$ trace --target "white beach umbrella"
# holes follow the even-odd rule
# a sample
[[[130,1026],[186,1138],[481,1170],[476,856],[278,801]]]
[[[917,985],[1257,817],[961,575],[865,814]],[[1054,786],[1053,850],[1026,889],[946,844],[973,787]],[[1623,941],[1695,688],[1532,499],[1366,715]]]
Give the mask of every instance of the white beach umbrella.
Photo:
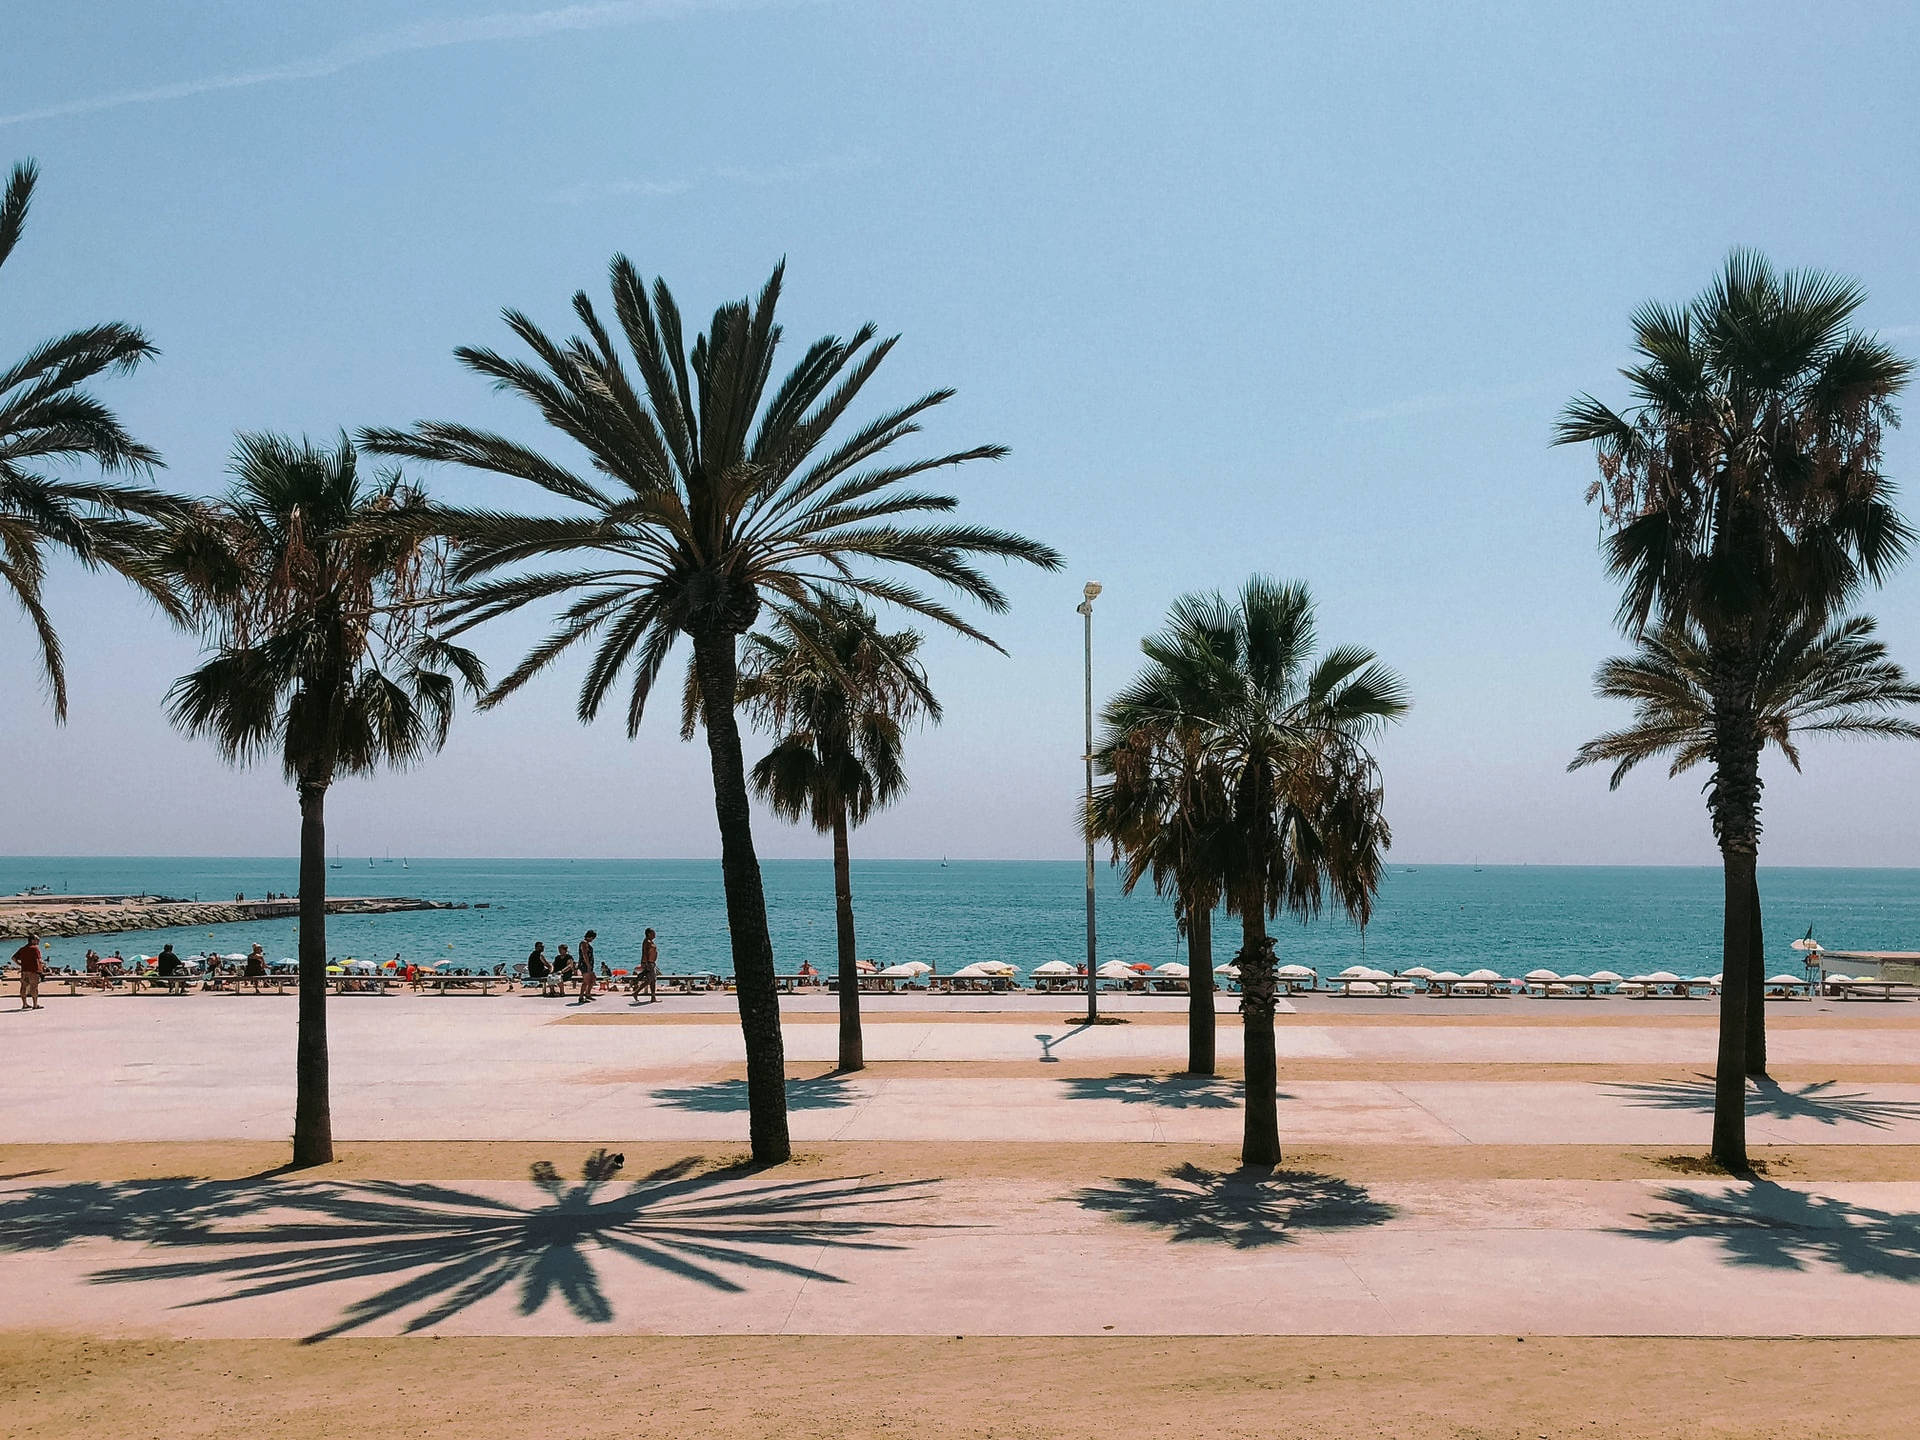
[[[1101,978],[1129,979],[1134,978],[1135,973],[1127,962],[1112,960],[1099,966],[1097,973]]]
[[[1403,977],[1422,980],[1434,978],[1435,972],[1428,967],[1420,966],[1413,966],[1401,972]]]
[[[247,958],[246,954],[238,952],[223,954],[219,958],[230,961],[243,961]]]
[[[1692,985],[1707,985],[1717,982],[1710,981],[1706,976],[1695,976],[1688,979],[1686,983]]]
[[[1001,961],[976,962],[978,967],[990,975],[999,976],[1010,976],[1017,973],[1015,966],[1010,963]]]
[[[1175,962],[1165,962],[1155,967],[1153,973],[1167,976],[1173,978],[1190,978],[1189,966]]]
[[[1590,979],[1596,983],[1609,983],[1616,984],[1621,982],[1623,977],[1617,973],[1609,970],[1601,970],[1593,973]]]
[[[1559,977],[1559,982],[1563,984],[1593,984],[1597,978],[1575,973]]]
[[[1390,983],[1394,977],[1388,972],[1374,968],[1367,968],[1362,971],[1360,975],[1354,978],[1367,983]]]
[[[1711,983],[1715,985],[1720,985],[1724,983],[1724,978],[1723,974],[1717,974],[1712,978]]]
[[[1467,982],[1484,983],[1498,982],[1503,979],[1497,972],[1484,968],[1468,972],[1464,978]]]
[[[1067,962],[1056,960],[1042,963],[1034,968],[1030,973],[1035,976],[1070,976],[1076,974],[1076,968]]]
[[[905,962],[885,967],[879,973],[882,978],[911,978],[928,972],[931,968],[919,962]]]
[[[1381,986],[1375,982],[1356,979],[1349,983],[1347,989],[1348,995],[1377,995],[1381,993]]]
[[[1784,974],[1778,974],[1770,978],[1764,983],[1771,985],[1800,986],[1806,983],[1805,978]]]
[[[1682,983],[1681,977],[1671,972],[1662,970],[1654,972],[1641,978],[1644,983],[1659,984],[1671,984]]]
[[[1297,964],[1288,964],[1277,967],[1275,974],[1282,978],[1292,979],[1313,978],[1316,973],[1311,967]],[[1223,969],[1228,967],[1219,967]]]
[[[966,965],[953,973],[953,978],[996,978],[996,972],[988,968],[988,961]]]
[[[1445,983],[1453,983],[1461,981],[1466,978],[1456,972],[1448,971],[1442,971],[1431,975],[1427,978],[1433,981]]]
[[[1339,978],[1358,979],[1364,979],[1371,973],[1368,967],[1361,965],[1353,965],[1339,972]]]
[[[1214,973],[1237,979],[1241,973],[1238,966],[1231,962],[1215,967]]]
[[[1564,977],[1548,969],[1537,969],[1526,973],[1524,978],[1530,981],[1541,982],[1560,982]]]

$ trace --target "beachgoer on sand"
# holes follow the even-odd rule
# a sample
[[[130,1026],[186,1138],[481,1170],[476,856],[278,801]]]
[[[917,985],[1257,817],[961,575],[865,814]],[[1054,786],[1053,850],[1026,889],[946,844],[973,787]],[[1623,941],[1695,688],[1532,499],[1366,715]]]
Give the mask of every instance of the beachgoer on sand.
[[[185,995],[185,963],[175,951],[171,942],[165,944],[156,961],[156,971],[159,977],[167,982],[167,993],[177,995]]]
[[[40,985],[45,963],[44,953],[40,947],[37,935],[29,934],[24,944],[13,953],[12,960],[19,970],[19,991],[22,1010],[43,1008],[40,1002]]]
[[[596,971],[594,942],[598,931],[589,929],[578,946],[577,965],[580,975],[580,1001],[584,1003],[593,1000]]]
[[[252,981],[255,994],[263,994],[262,983],[267,974],[267,965],[263,947],[256,942],[251,948],[244,963],[244,977]]]
[[[526,963],[526,967],[528,978],[538,983],[542,994],[550,993],[550,977],[552,973],[552,965],[545,953],[544,941],[536,941]]]

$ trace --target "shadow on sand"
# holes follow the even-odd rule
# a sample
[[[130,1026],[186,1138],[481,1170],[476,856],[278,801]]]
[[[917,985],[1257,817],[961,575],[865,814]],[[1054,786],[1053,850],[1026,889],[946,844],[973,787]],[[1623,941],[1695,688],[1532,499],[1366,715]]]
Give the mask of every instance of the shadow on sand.
[[[1898,1121],[1920,1120],[1920,1102],[1877,1100],[1860,1091],[1839,1092],[1835,1082],[1815,1082],[1791,1089],[1769,1079],[1749,1080],[1747,1110],[1750,1117],[1783,1119],[1810,1119],[1831,1126],[1849,1123],[1887,1130]],[[1708,1115],[1714,1110],[1714,1085],[1710,1078],[1695,1082],[1614,1083],[1606,1087],[1635,1107],[1686,1111]]]
[[[545,1198],[525,1205],[434,1183],[169,1180],[52,1185],[0,1197],[0,1254],[53,1249],[99,1237],[144,1245],[161,1257],[93,1272],[94,1284],[219,1281],[220,1293],[190,1304],[216,1304],[349,1283],[380,1287],[350,1302],[335,1321],[306,1338],[314,1342],[400,1316],[408,1333],[438,1325],[502,1291],[517,1292],[517,1313],[528,1317],[557,1301],[583,1322],[605,1324],[614,1316],[596,1264],[617,1257],[719,1292],[742,1293],[756,1276],[775,1275],[844,1283],[815,1265],[824,1252],[905,1249],[904,1240],[887,1234],[943,1228],[888,1220],[887,1207],[922,1197],[925,1183],[870,1184],[860,1179],[757,1180],[752,1169],[702,1171],[689,1159],[616,1184],[617,1161],[601,1150],[589,1158],[579,1181],[564,1181],[547,1161],[532,1166],[530,1178]]]
[[[1758,1180],[1721,1190],[1703,1191],[1677,1187],[1660,1190],[1656,1198],[1670,1208],[1638,1215],[1639,1226],[1614,1232],[1661,1243],[1704,1238],[1719,1246],[1728,1265],[1798,1271],[1830,1267],[1852,1274],[1909,1282],[1920,1281],[1920,1216],[1893,1212]]]
[[[1397,1207],[1373,1199],[1365,1187],[1322,1173],[1249,1169],[1220,1173],[1185,1163],[1158,1179],[1121,1178],[1081,1189],[1070,1197],[1084,1208],[1113,1216],[1120,1221],[1166,1231],[1169,1242],[1210,1241],[1247,1249],[1296,1243],[1302,1231],[1360,1228],[1382,1224],[1398,1215]]]

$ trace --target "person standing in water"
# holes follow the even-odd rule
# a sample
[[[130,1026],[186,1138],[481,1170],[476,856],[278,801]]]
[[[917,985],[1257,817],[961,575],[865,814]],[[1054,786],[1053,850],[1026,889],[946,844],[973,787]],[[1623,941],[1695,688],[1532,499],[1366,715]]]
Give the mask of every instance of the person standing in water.
[[[577,949],[577,964],[580,974],[580,1002],[585,1003],[594,999],[594,988],[596,977],[596,969],[594,941],[598,932],[590,929],[585,934]]]

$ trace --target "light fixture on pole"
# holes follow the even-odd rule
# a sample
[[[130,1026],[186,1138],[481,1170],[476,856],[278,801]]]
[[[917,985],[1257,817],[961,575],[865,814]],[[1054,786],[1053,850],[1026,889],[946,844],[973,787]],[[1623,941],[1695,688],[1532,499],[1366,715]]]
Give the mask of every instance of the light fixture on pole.
[[[1093,602],[1103,590],[1099,583],[1090,581],[1083,586],[1083,601],[1076,609],[1084,618],[1085,700],[1084,759],[1085,773],[1085,806],[1082,821],[1090,820],[1093,791],[1093,706],[1091,646]],[[1086,965],[1087,1023],[1097,1021],[1097,954],[1095,908],[1095,846],[1091,828],[1086,828],[1085,870],[1087,954]]]

